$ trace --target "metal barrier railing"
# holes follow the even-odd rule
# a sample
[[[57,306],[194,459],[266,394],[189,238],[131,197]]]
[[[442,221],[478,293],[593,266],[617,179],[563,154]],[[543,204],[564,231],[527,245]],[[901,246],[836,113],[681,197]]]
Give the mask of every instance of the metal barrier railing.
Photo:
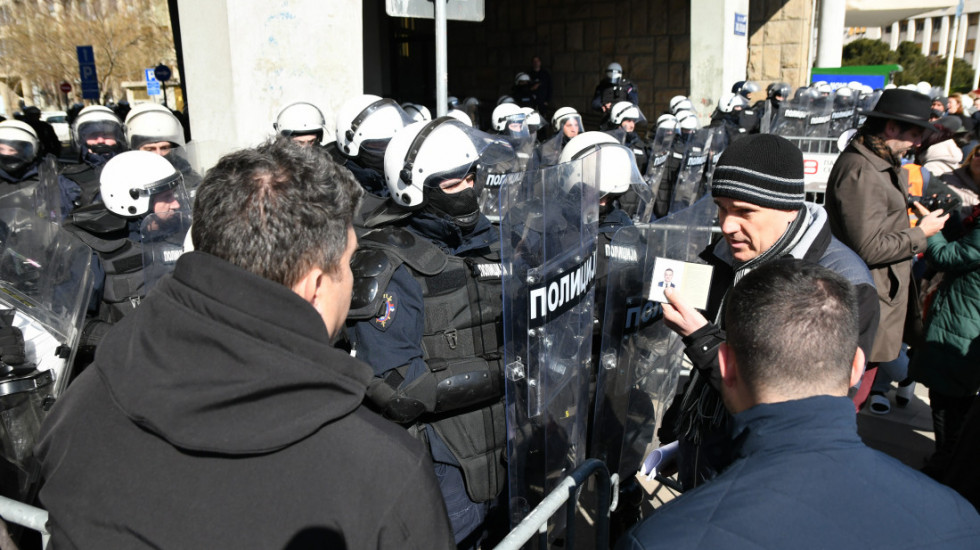
[[[41,533],[42,548],[46,548],[50,539],[50,535],[47,530],[46,525],[48,518],[48,512],[44,510],[9,498],[0,496],[0,518],[7,522],[23,526]]]
[[[595,520],[596,539],[595,550],[607,550],[609,546],[610,526],[610,512],[614,507],[613,497],[618,490],[612,478],[618,480],[618,476],[611,477],[605,463],[595,458],[587,460],[576,468],[552,490],[497,546],[493,550],[519,550],[537,534],[537,548],[544,550],[548,545],[548,520],[565,505],[567,516],[567,528],[563,547],[569,550],[574,550],[576,509],[578,501],[578,489],[592,475],[596,475],[597,516]]]

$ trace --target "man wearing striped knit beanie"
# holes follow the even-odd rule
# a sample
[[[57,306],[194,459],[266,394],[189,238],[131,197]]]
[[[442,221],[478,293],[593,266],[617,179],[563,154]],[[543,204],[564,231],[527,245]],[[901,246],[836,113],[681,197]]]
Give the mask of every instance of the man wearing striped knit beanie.
[[[662,442],[679,441],[679,478],[685,489],[690,489],[711,478],[731,463],[731,417],[725,409],[719,392],[718,349],[725,338],[724,300],[730,289],[748,272],[774,259],[792,257],[816,263],[835,271],[857,287],[859,302],[860,347],[867,353],[870,349],[878,322],[877,296],[868,268],[856,254],[831,235],[827,214],[821,206],[805,201],[802,152],[783,137],[769,134],[752,134],[732,143],[721,156],[713,176],[712,196],[718,208],[718,219],[723,237],[702,252],[701,258],[714,267],[707,308],[703,314],[686,304],[672,291],[664,292],[671,304],[664,304],[664,318],[669,327],[683,337],[686,354],[695,367],[682,395],[676,399],[665,417],[660,436]]]

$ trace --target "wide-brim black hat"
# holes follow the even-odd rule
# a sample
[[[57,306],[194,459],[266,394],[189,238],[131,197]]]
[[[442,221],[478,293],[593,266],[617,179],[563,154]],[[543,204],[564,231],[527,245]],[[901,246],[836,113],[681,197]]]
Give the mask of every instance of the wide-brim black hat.
[[[859,110],[859,113],[867,116],[888,119],[913,124],[929,131],[935,131],[934,126],[929,122],[932,101],[928,96],[912,90],[895,88],[884,91],[875,106],[872,110]]]

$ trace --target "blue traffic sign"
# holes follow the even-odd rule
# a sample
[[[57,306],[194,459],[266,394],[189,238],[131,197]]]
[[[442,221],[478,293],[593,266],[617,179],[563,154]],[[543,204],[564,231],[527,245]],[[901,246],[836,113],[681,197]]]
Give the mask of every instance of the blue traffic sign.
[[[165,65],[161,64],[154,68],[154,74],[157,81],[161,82],[165,82],[171,79],[172,73],[171,69]]]
[[[147,94],[150,96],[156,96],[161,94],[161,87],[160,82],[156,79],[154,69],[152,68],[148,68],[144,71],[147,90]]]
[[[98,100],[100,96],[98,79],[97,75],[93,49],[92,46],[77,46],[76,48],[79,65],[82,95],[82,99],[93,99]]]

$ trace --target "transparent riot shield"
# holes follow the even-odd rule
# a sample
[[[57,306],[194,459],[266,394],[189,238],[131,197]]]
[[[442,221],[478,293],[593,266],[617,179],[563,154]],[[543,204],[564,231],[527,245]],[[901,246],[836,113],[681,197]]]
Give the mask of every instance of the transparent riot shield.
[[[798,97],[790,101],[785,101],[780,104],[779,111],[775,120],[771,128],[771,133],[782,136],[796,143],[806,135],[807,123],[809,119],[810,95],[803,94]]]
[[[707,191],[704,173],[710,157],[712,140],[715,129],[711,128],[703,128],[696,131],[690,138],[678,175],[668,213],[673,213],[690,206]]]
[[[564,143],[564,136],[560,131],[559,133],[540,143],[537,148],[537,154],[539,167],[555,166],[558,163]]]
[[[500,216],[500,191],[504,184],[519,185],[525,177],[522,161],[517,155],[510,143],[500,138],[489,139],[485,147],[480,148],[483,152],[476,167],[476,176],[474,187],[476,191],[481,212],[494,224],[499,224]]]
[[[837,138],[848,130],[855,127],[856,113],[856,102],[853,94],[837,94],[834,99],[834,107],[831,116],[831,124],[828,137]]]
[[[61,207],[62,203],[58,179],[57,165],[54,157],[49,154],[38,167],[38,180],[16,185],[4,185],[0,193],[0,209],[7,208],[15,208],[30,212],[43,219],[57,222],[61,220]]]
[[[622,480],[627,480],[637,471],[646,454],[659,445],[656,435],[665,410],[675,394],[683,358],[683,344],[679,336],[664,325],[660,303],[649,300],[654,264],[658,258],[701,263],[698,256],[711,242],[717,209],[709,198],[704,198],[688,208],[651,223],[624,227],[615,234],[611,246],[619,252],[609,257],[600,356],[597,377],[596,400],[590,455],[606,462],[611,473],[618,472]]]
[[[709,147],[708,162],[704,169],[704,179],[707,189],[710,189],[713,173],[718,161],[725,149],[730,144],[726,133],[720,127],[710,136]]]
[[[805,134],[806,138],[798,144],[802,151],[806,153],[826,153],[831,151],[832,141],[829,137],[833,110],[833,104],[830,98],[817,98],[811,102]]]
[[[151,214],[145,217],[141,225],[141,237],[143,260],[143,271],[145,278],[143,293],[147,296],[150,291],[163,276],[173,271],[176,261],[184,251],[184,242],[192,221],[190,214],[184,211],[172,211],[168,212]]]
[[[671,149],[671,145],[676,134],[673,127],[657,127],[651,146],[650,157],[644,178],[650,186],[653,196],[656,196],[664,172],[667,166],[667,162]]]
[[[508,444],[509,504],[511,523],[519,523],[585,456],[592,331],[598,209],[597,168],[592,156],[537,171],[521,185],[503,185],[501,199],[504,336]],[[560,532],[565,524],[562,516],[549,526],[552,536]]]
[[[0,468],[4,479],[17,478],[17,487],[5,486],[3,495],[26,500],[37,478],[32,449],[42,422],[53,402],[64,390],[71,378],[71,368],[85,312],[92,290],[91,249],[54,222],[40,219],[33,211],[5,208],[0,210],[0,324],[20,328],[25,342],[25,362],[20,365],[9,365],[0,361],[0,456]]]

